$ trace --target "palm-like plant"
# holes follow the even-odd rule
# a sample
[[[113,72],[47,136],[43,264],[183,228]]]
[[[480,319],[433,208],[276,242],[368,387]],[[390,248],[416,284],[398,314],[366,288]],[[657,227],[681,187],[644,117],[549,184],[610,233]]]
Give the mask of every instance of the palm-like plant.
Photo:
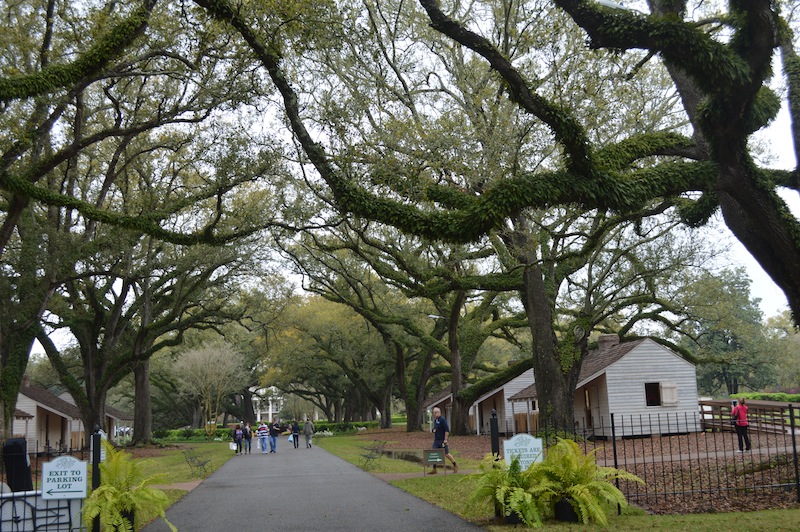
[[[163,491],[149,486],[156,481],[156,477],[144,477],[139,464],[133,460],[130,454],[117,450],[108,442],[102,441],[106,452],[106,461],[100,465],[101,483],[99,487],[93,490],[84,502],[83,519],[88,529],[92,529],[92,524],[95,518],[99,519],[101,529],[133,532],[134,528],[128,516],[135,515],[144,521],[153,516],[161,516],[173,532],[178,530],[165,518],[165,510],[169,505],[169,499]]]
[[[645,483],[637,475],[611,467],[601,467],[596,464],[595,454],[597,449],[585,455],[576,442],[566,439],[560,439],[557,444],[549,449],[544,460],[531,466],[526,472],[528,487],[527,491],[542,509],[551,509],[558,501],[565,500],[570,503],[584,524],[594,521],[604,526],[608,524],[607,514],[608,504],[628,506],[624,495],[612,482],[616,479]]]

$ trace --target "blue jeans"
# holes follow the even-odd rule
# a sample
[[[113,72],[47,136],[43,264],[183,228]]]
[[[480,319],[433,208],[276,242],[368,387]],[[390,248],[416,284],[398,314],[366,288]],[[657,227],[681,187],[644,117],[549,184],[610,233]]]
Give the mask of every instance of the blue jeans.
[[[261,448],[261,452],[264,454],[268,453],[267,444],[268,446],[268,436],[264,435],[266,436],[260,436],[259,439],[260,446]]]
[[[277,443],[278,437],[276,436],[270,435],[269,438],[269,443],[270,451],[275,452],[276,452],[277,448]]]
[[[243,440],[244,448],[244,452],[249,453],[250,453],[251,449],[251,439],[246,438]]]

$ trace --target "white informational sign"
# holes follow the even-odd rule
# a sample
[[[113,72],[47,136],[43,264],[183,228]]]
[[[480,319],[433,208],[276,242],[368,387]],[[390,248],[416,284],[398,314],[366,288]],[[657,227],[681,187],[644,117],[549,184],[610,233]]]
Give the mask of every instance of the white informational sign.
[[[87,462],[78,460],[70,456],[62,456],[51,462],[42,463],[42,499],[71,499],[86,498],[87,488]]]
[[[504,458],[507,464],[510,464],[514,456],[518,456],[522,470],[526,470],[532,463],[543,461],[543,440],[540,438],[536,438],[527,434],[518,434],[503,442]]]

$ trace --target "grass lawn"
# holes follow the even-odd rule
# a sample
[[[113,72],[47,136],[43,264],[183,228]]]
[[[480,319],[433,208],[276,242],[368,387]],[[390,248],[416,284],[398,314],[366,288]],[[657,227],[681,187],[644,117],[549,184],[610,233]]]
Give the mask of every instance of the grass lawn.
[[[730,513],[673,515],[648,515],[636,508],[627,508],[620,517],[611,511],[609,529],[627,530],[701,531],[716,532],[721,530],[754,531],[766,530],[773,531],[794,531],[800,529],[800,509]],[[476,475],[450,475],[422,476],[391,481],[393,485],[491,531],[512,529],[514,525],[497,525],[493,519],[493,508],[487,503],[483,504],[470,502],[470,497],[476,486]],[[363,449],[369,442],[351,435],[322,437],[317,440],[319,446],[356,465],[361,466]],[[374,471],[384,473],[420,472],[422,466],[403,460],[382,457]],[[607,530],[601,527],[547,522],[546,530]],[[477,470],[479,461],[463,461],[457,457],[462,470]]]
[[[371,472],[378,473],[421,473],[422,469],[421,463],[417,463],[402,459],[395,459],[385,456],[375,462],[373,468],[363,468],[365,448],[371,444],[371,440],[355,437],[355,435],[338,435],[333,436],[317,437],[316,444],[347,461]],[[481,461],[467,459],[460,456],[458,451],[454,449],[453,454],[461,470],[477,470]],[[412,452],[419,452],[415,448]],[[391,443],[390,439],[386,441]]]
[[[209,474],[224,464],[234,454],[229,450],[227,442],[203,442],[186,444],[179,447],[166,447],[162,449],[147,450],[147,454],[153,454],[150,456],[136,457],[145,478],[154,477],[155,481],[167,495],[172,503],[176,502],[189,492],[189,490],[166,487],[175,484],[200,480],[201,478],[193,475],[190,467],[187,463],[182,451],[188,448],[193,448],[200,459],[210,461],[207,467]],[[124,451],[139,456],[143,451],[135,449]]]

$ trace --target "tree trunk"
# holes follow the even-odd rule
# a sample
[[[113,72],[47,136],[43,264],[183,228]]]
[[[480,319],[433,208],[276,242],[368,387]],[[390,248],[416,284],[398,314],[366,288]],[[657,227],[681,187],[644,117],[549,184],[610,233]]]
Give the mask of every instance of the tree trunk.
[[[152,442],[152,401],[150,387],[150,359],[145,359],[138,362],[134,367],[135,397],[133,437],[132,444],[143,444]]]
[[[204,429],[203,418],[201,406],[199,402],[195,401],[192,407],[192,427],[198,429]]]
[[[242,417],[245,422],[255,425],[256,419],[252,393],[250,392],[248,387],[248,389],[243,390],[241,395],[242,401],[241,407],[242,413]]]
[[[38,320],[35,325],[25,329],[12,331],[11,334],[0,335],[0,387],[0,404],[2,408],[0,423],[2,427],[2,439],[13,437],[13,420],[20,388],[27,365],[29,356],[35,336],[35,332],[38,328]]]
[[[464,378],[462,372],[462,360],[459,342],[458,329],[461,309],[466,297],[465,291],[459,290],[451,306],[448,324],[448,344],[450,356],[451,374],[451,388],[453,400],[449,423],[450,433],[454,435],[466,435],[470,433],[468,409],[470,405],[466,405],[458,396],[464,386]]]
[[[407,420],[406,432],[413,432],[421,431],[426,420],[423,405],[426,398],[425,394],[427,383],[430,377],[430,369],[433,358],[433,351],[427,349],[424,360],[418,365],[407,386],[407,393],[405,397]],[[404,374],[399,377],[405,378]]]
[[[387,429],[392,428],[392,411],[391,404],[393,385],[393,379],[390,379],[388,385],[384,387],[384,391],[381,402],[381,405],[379,409],[380,415],[380,427],[383,429]]]
[[[574,427],[574,396],[580,370],[580,364],[587,348],[585,336],[581,334],[581,345],[576,345],[571,334],[559,345],[554,329],[553,313],[554,295],[549,294],[543,271],[539,264],[526,266],[523,275],[523,292],[522,297],[533,340],[533,363],[534,373],[540,407],[540,427],[571,431]]]
[[[469,425],[469,408],[471,405],[467,403],[459,397],[454,395],[452,405],[450,416],[451,418],[449,424],[451,430],[451,434],[458,435],[464,435],[471,434],[472,431]]]

